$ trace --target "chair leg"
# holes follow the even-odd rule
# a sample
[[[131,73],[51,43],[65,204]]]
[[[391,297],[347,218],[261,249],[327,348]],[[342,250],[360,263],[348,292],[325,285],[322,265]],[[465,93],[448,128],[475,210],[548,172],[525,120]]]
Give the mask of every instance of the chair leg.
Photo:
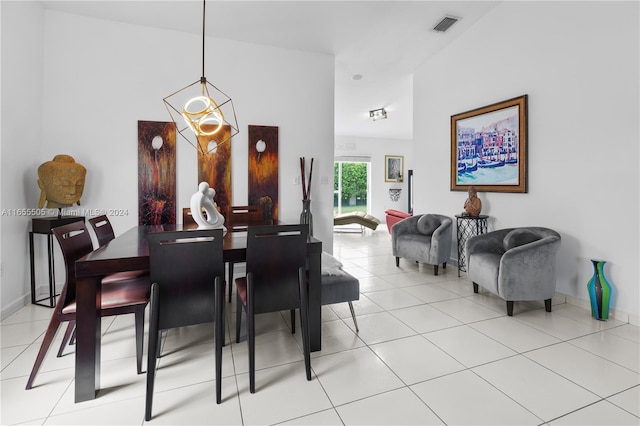
[[[434,265],[434,275],[437,276],[438,274],[438,265]]]
[[[252,310],[247,303],[247,313],[246,317],[247,329],[247,338],[248,346],[249,364],[250,386],[250,393],[255,393],[255,339],[254,316]]]
[[[234,269],[234,265],[231,261],[228,264],[228,303],[231,303],[232,293],[232,288]]]
[[[298,274],[300,293],[300,311],[302,334],[303,348],[305,364],[306,376],[309,382],[311,379],[310,354],[310,339],[308,311],[308,292],[306,274],[306,272],[301,267]]]
[[[290,310],[291,328],[291,333],[294,334],[295,334],[295,310],[293,309],[291,310]]]
[[[399,262],[400,258],[396,256],[396,267],[399,267]]]
[[[50,346],[54,338],[61,321],[61,315],[55,312],[52,316],[46,332],[30,374],[26,387],[27,390],[33,388],[33,383],[38,372]]]
[[[221,404],[222,374],[222,347],[225,339],[224,330],[224,317],[223,306],[225,305],[224,300],[224,282],[218,277],[216,277],[215,286],[216,293],[215,302],[215,349],[216,379],[216,403]]]
[[[138,375],[142,373],[143,346],[144,334],[144,327],[145,305],[140,305],[135,311],[135,323],[136,345],[137,371]]]
[[[74,333],[75,329],[75,321],[73,320],[68,322],[68,325],[66,330],[61,344],[58,351],[57,356],[58,357],[62,357],[63,352],[65,347],[70,343],[71,338]]]
[[[545,303],[545,308],[546,312],[551,312],[552,310],[552,299],[547,299],[543,302]]]
[[[479,292],[479,288],[478,284],[474,282],[473,285],[473,289],[474,293],[478,293]]]
[[[348,302],[348,303],[355,328],[357,333],[359,333],[359,330],[356,318],[355,311],[353,305],[351,301]]]
[[[243,304],[241,300],[239,295],[237,295],[236,298],[237,302],[236,305],[236,343],[240,343],[240,336],[242,317]]]
[[[446,269],[447,263],[445,262],[443,262],[443,269]]]
[[[507,312],[508,316],[513,316],[513,313],[514,301],[506,301],[507,307]]]
[[[146,392],[145,411],[145,420],[150,422],[152,415],[152,406],[157,357],[158,353],[158,350],[152,350],[149,348],[159,348],[160,332],[158,329],[158,306],[159,302],[157,294],[158,289],[157,284],[153,283],[151,290],[151,303],[149,325],[149,338],[147,364]]]

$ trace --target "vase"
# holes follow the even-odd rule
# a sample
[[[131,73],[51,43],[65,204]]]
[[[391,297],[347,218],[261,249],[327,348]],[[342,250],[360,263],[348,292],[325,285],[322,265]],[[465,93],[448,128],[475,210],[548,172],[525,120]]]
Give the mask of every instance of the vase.
[[[592,317],[598,320],[605,321],[608,319],[609,315],[610,300],[612,291],[612,287],[604,273],[604,268],[606,261],[591,259],[594,269],[594,273],[587,286],[588,292],[590,297]]]
[[[300,214],[300,224],[309,224],[309,235],[313,236],[313,217],[310,206],[311,199],[302,199],[303,207],[302,211]]]

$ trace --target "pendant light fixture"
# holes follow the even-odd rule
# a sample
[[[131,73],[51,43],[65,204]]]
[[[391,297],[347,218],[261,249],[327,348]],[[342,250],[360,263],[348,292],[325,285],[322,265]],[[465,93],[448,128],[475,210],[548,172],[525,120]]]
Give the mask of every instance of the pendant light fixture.
[[[203,154],[215,154],[218,147],[230,141],[233,136],[239,133],[236,115],[231,98],[208,81],[205,76],[205,32],[206,0],[203,1],[202,40],[202,71],[200,79],[164,98],[163,100],[179,134]]]

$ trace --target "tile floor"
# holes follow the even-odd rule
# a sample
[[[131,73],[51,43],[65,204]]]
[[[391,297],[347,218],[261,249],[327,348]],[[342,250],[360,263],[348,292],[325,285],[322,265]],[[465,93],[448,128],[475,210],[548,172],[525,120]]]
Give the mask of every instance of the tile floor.
[[[258,319],[256,393],[249,394],[246,342],[226,344],[223,354],[223,403],[215,405],[213,345],[211,325],[172,330],[165,337],[157,375],[152,424],[191,425],[199,424],[402,425],[407,424],[459,425],[640,425],[640,329],[617,321],[600,322],[592,320],[588,311],[566,304],[554,304],[553,313],[545,313],[542,303],[516,303],[514,317],[506,317],[505,302],[486,293],[474,294],[470,283],[451,266],[434,277],[432,268],[404,261],[396,268],[386,229],[382,226],[375,232],[335,234],[334,254],[344,263],[345,269],[360,279],[361,297],[355,304],[360,331],[356,334],[346,303],[323,308],[323,350],[312,355],[313,381],[306,381],[299,337],[288,332],[288,314],[267,314]],[[142,425],[144,415],[145,375],[136,375],[132,315],[103,320],[102,388],[97,399],[77,404],[73,402],[73,346],[61,359],[51,350],[31,391],[23,389],[50,316],[50,309],[28,305],[1,323],[1,424],[119,424]],[[228,310],[227,337],[234,334],[234,308]]]

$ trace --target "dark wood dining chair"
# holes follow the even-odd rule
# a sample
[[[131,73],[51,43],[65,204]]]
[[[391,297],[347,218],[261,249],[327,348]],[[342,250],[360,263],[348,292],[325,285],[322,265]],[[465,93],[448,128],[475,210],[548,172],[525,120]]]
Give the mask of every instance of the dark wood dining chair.
[[[247,231],[248,226],[253,225],[263,225],[263,218],[261,206],[230,206],[228,210],[225,222],[228,231],[233,232],[240,232]],[[230,261],[228,264],[228,302],[231,303],[233,278],[234,272],[234,264],[243,262],[234,262]]]
[[[291,310],[292,333],[295,332],[295,308],[300,310],[304,358],[307,380],[311,380],[308,308],[308,282],[306,276],[307,244],[309,231],[308,224],[296,225],[248,226],[246,266],[247,276],[236,279],[237,300],[236,315],[236,342],[239,342],[242,316],[242,311],[246,311],[246,330],[248,345],[250,384],[250,392],[255,394],[255,315],[270,312]]]
[[[152,404],[160,335],[163,330],[179,327],[214,322],[216,385],[216,403],[221,403],[221,382],[222,348],[224,341],[224,282],[223,231],[218,229],[152,233],[148,235],[150,263],[151,291],[145,420],[149,421],[152,416]]]
[[[89,232],[84,222],[80,221],[52,229],[61,249],[65,263],[66,279],[50,321],[27,383],[26,389],[31,389],[36,376],[59,327],[61,323],[66,321],[70,323],[64,339],[68,341],[76,319],[76,276],[75,264],[77,260],[91,252],[93,247]],[[102,286],[101,309],[101,317],[133,313],[135,317],[137,365],[137,372],[141,373],[144,331],[144,316],[145,308],[149,300],[149,283],[148,278],[143,278],[119,282]]]
[[[103,246],[115,238],[115,234],[109,219],[105,214],[91,218],[87,220],[92,228],[98,243],[98,248]],[[127,272],[113,273],[102,278],[102,284],[108,284],[120,281],[133,279],[147,275],[148,275],[148,271],[125,271]]]

